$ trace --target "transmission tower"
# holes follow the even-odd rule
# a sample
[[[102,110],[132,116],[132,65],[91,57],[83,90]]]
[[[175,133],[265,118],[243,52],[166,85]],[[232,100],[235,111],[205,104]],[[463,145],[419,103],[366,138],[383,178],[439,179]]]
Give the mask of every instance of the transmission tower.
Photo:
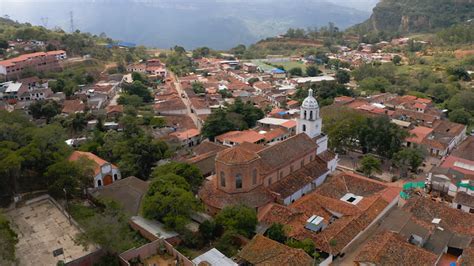
[[[49,17],[48,19],[48,17],[41,17],[41,20],[43,27],[47,28],[48,24]]]
[[[75,30],[74,27],[74,22],[73,11],[70,11],[70,29],[72,34]]]

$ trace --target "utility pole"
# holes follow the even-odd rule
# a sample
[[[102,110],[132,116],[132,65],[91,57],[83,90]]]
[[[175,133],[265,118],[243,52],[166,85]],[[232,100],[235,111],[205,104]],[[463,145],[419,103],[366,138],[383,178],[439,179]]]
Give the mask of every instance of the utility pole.
[[[70,29],[71,33],[74,33],[75,29],[74,28],[74,22],[73,11],[70,11]]]

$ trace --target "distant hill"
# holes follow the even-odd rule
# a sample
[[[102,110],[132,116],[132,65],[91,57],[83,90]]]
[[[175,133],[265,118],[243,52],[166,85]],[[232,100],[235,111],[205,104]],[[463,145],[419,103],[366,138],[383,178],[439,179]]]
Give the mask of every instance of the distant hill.
[[[462,23],[474,18],[474,0],[381,0],[373,10],[371,17],[363,23],[355,26],[358,30],[373,31],[398,32],[402,33],[421,32],[433,31],[451,26],[455,24]]]
[[[12,0],[0,0],[1,15],[8,14],[12,19],[53,28],[57,26],[67,31],[70,29],[70,12],[73,12],[74,25],[75,29],[96,34],[105,33],[115,39],[156,47],[168,48],[176,45],[180,45],[190,49],[202,46],[207,46],[217,49],[228,49],[240,43],[248,45],[266,37],[275,36],[284,32],[291,27],[305,28],[326,25],[330,22],[334,22],[339,28],[343,29],[364,21],[370,16],[370,12],[354,9],[342,0],[184,0],[79,0],[69,1],[47,0],[24,0],[20,1]],[[345,5],[338,5],[333,2],[341,3]]]

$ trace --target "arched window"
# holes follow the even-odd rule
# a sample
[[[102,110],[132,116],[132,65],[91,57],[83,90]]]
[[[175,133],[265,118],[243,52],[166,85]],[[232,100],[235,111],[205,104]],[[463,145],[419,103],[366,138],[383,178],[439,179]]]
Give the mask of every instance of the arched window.
[[[310,118],[308,119],[313,120],[313,111],[310,111]]]
[[[99,180],[97,182],[98,187],[101,187],[102,186],[102,182],[103,181]]]
[[[220,183],[221,187],[225,187],[226,186],[225,173],[221,171],[220,176]]]
[[[255,185],[256,185],[257,181],[257,169],[254,169],[252,175],[252,184]]]
[[[307,111],[304,111],[304,118],[306,121],[307,117]]]
[[[243,185],[242,182],[242,175],[240,174],[236,174],[235,184],[236,188],[237,189],[241,189]]]
[[[114,174],[114,181],[117,181],[118,177],[118,175],[116,174]]]
[[[304,123],[302,126],[302,131],[305,132],[306,132],[306,126]]]

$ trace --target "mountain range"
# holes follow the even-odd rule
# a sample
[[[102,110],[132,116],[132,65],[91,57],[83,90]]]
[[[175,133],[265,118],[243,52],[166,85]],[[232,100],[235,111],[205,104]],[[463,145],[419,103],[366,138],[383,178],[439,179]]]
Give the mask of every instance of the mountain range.
[[[190,49],[202,46],[207,46],[217,49],[228,49],[240,43],[251,44],[263,38],[284,33],[289,27],[318,27],[333,22],[342,29],[364,21],[370,16],[369,7],[375,0],[365,0],[361,1],[351,0],[240,0],[81,0],[70,1],[48,0],[25,0],[21,1],[3,0],[0,3],[0,12],[8,15],[12,19],[53,28],[57,26],[67,31],[71,30],[71,17],[74,29],[99,34],[104,32],[112,38],[149,46],[165,48],[180,45]],[[354,3],[353,7],[347,3]]]

